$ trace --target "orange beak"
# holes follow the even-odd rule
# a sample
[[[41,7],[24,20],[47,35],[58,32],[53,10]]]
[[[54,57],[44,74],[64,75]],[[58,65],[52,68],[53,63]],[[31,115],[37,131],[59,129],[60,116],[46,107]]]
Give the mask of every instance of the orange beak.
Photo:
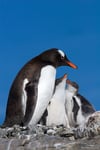
[[[77,66],[71,62],[69,61],[67,61],[67,65],[75,69],[77,69]]]
[[[64,74],[63,79],[67,79],[67,74]]]

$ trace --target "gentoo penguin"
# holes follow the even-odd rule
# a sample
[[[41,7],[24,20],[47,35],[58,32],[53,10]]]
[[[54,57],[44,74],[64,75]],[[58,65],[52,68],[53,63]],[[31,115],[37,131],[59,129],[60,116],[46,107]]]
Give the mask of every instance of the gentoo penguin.
[[[84,124],[87,117],[91,114],[95,112],[95,110],[90,102],[84,97],[78,93],[79,86],[78,85],[76,82],[73,82],[69,80],[65,81],[67,82],[66,95],[66,105],[65,103],[66,110],[68,117],[70,126],[74,127],[83,125]]]
[[[9,94],[8,101],[7,105],[6,116],[3,126],[11,126],[15,124],[21,124],[25,126],[31,125],[30,126],[34,125],[38,122],[45,110],[53,93],[55,81],[56,72],[56,68],[60,66],[69,66],[75,69],[78,68],[73,63],[69,61],[67,57],[63,51],[56,48],[53,48],[46,51],[45,51],[31,60],[27,63],[24,66],[19,72],[16,77],[11,87]]]
[[[47,109],[44,115],[42,118],[43,120],[41,121],[44,121],[44,118],[43,117],[45,117],[45,124],[43,125],[52,126],[62,125],[64,126],[68,128],[69,128],[69,124],[68,119],[66,114],[65,105],[65,91],[66,81],[67,75],[65,74],[64,76],[58,79],[56,79],[55,86],[55,88],[53,96],[50,101],[48,105]]]

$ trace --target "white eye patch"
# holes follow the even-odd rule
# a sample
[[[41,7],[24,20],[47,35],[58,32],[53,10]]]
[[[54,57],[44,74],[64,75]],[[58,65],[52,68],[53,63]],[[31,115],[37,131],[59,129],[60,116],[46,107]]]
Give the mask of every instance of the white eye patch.
[[[62,50],[58,50],[58,51],[62,57],[65,57],[65,54]]]

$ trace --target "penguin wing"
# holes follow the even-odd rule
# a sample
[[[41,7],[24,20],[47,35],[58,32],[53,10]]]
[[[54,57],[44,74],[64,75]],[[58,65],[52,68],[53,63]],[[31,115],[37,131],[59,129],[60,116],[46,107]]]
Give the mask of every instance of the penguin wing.
[[[72,97],[73,101],[73,105],[74,103],[72,111],[74,114],[75,123],[77,120],[77,115],[80,107],[79,106],[75,98],[76,97]]]
[[[27,97],[26,109],[24,119],[22,124],[24,125],[28,125],[29,121],[30,121],[34,112],[35,106],[36,105],[37,95],[38,91],[36,90],[38,90],[37,86],[37,82],[35,81],[31,81],[33,82],[29,82],[26,86],[25,89]]]

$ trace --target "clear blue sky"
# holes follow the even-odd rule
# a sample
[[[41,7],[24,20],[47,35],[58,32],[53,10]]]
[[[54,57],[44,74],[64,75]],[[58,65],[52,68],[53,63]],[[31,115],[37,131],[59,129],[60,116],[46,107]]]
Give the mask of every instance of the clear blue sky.
[[[68,73],[70,79],[77,82],[80,86],[79,92],[89,100],[90,100],[98,111],[100,108],[100,1],[98,0],[47,0],[35,0],[37,1],[31,0],[30,1],[24,0],[16,0],[18,1],[10,0],[0,0],[0,53],[1,51],[0,60],[0,123],[2,123],[4,119],[5,115],[7,99],[10,87],[17,73],[22,66],[29,60],[43,51],[49,48],[55,47],[64,50],[68,56],[70,60],[74,62],[78,67],[77,71],[67,67],[59,68],[57,72],[57,77],[61,76],[65,73]]]

